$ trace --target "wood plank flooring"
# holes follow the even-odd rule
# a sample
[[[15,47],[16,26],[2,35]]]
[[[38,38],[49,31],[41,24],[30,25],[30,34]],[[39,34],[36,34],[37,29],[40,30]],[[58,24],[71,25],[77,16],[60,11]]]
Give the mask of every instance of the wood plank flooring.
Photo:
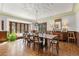
[[[34,50],[33,50],[32,46],[30,47],[26,46],[28,45],[23,43],[23,39],[20,39],[12,42],[6,42],[0,43],[0,56],[38,56],[38,52]],[[76,44],[63,42],[59,42],[59,56],[79,56],[79,48]],[[42,56],[55,56],[56,55],[56,51],[54,49],[52,53],[51,49],[50,51],[48,50],[44,50],[42,51],[41,49],[39,55]]]

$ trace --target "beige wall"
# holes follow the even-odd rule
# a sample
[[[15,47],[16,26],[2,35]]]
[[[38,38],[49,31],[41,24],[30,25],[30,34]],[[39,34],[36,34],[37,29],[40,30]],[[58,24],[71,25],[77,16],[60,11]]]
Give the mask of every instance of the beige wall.
[[[79,4],[75,4],[73,10],[74,14],[75,12],[76,24],[76,31],[79,32]]]
[[[79,32],[79,12],[77,12],[76,15],[76,31]]]
[[[70,31],[76,31],[76,23],[75,14],[70,14],[72,15],[66,15],[59,17],[55,17],[57,18],[50,17],[43,19],[39,20],[39,22],[47,22],[47,29],[48,31],[52,31],[54,26],[54,20],[57,19],[62,19],[62,26],[64,26],[64,23],[67,23],[68,29]]]
[[[71,14],[73,15],[69,15],[61,17],[62,19],[62,26],[64,26],[64,23],[67,23],[68,31],[76,31],[76,21],[75,14]]]

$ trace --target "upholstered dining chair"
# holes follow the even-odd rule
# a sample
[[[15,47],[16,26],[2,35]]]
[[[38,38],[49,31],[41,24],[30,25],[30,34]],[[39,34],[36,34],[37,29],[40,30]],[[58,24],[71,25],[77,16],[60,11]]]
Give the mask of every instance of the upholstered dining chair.
[[[34,44],[32,45],[34,45],[33,49],[36,50],[37,50],[38,53],[36,54],[39,55],[40,49],[40,45],[42,42],[39,37],[38,33],[37,32],[34,36],[34,42],[33,40]]]
[[[27,32],[24,36],[24,43],[26,44],[27,41],[27,46],[30,46],[30,41],[31,43],[30,36]]]
[[[53,52],[54,48],[55,47],[58,56],[59,55],[59,38],[57,37],[57,38],[53,38],[53,40],[50,41],[50,47],[52,47],[52,52]],[[54,46],[55,45],[55,46]]]

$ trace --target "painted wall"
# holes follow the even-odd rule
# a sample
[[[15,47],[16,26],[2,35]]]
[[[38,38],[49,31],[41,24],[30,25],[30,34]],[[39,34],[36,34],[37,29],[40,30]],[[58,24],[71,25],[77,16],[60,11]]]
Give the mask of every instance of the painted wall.
[[[44,19],[39,20],[39,22],[47,22],[47,29],[48,31],[52,31],[54,26],[54,20],[57,19],[62,19],[62,28],[66,22],[68,29],[68,31],[76,31],[76,21],[75,14],[71,14],[71,15],[62,16],[58,18],[49,17]]]
[[[76,27],[77,25],[76,30],[78,33],[79,31],[79,12],[77,12],[76,15]]]
[[[75,14],[71,14],[73,15],[69,15],[61,17],[62,19],[62,26],[64,26],[65,22],[68,28],[68,31],[76,31],[76,21]]]
[[[76,31],[79,32],[79,4],[75,4],[73,11],[74,12],[75,12],[76,24]]]

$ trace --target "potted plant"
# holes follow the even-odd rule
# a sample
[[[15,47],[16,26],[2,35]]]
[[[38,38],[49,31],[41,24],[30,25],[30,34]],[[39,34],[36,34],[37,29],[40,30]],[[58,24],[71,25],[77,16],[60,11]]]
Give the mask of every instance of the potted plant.
[[[10,41],[15,41],[16,39],[16,33],[12,32],[11,34],[8,34],[7,39]]]

